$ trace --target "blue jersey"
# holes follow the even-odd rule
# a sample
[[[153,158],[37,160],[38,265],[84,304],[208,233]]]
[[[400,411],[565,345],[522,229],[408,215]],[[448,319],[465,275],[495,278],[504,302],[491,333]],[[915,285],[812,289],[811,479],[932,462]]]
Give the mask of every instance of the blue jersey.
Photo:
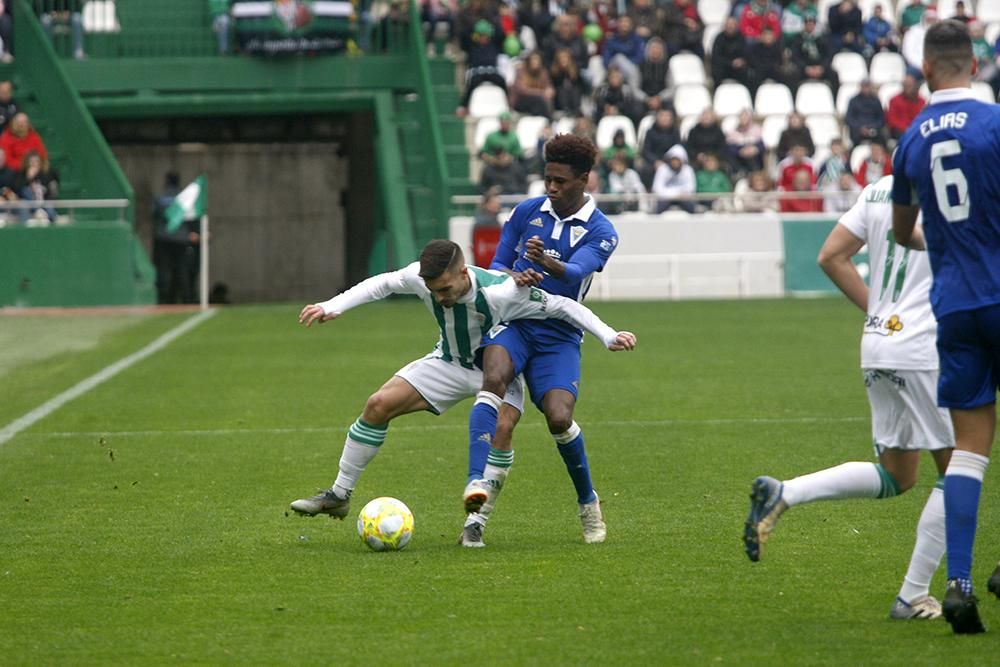
[[[935,315],[940,318],[950,313],[980,308],[1000,303],[1000,105],[982,103],[974,99],[971,89],[957,88],[937,91],[900,140],[894,159],[892,203],[906,206],[919,205],[923,214],[923,229],[934,278],[930,296]]]
[[[612,224],[596,206],[593,199],[588,196],[585,205],[577,212],[565,219],[560,219],[546,196],[527,200],[515,207],[503,228],[491,269],[523,271],[529,268],[544,273],[542,267],[524,258],[525,241],[536,235],[544,242],[546,254],[563,262],[567,268],[563,278],[556,278],[547,274],[539,286],[547,292],[582,301],[590,286],[594,273],[602,270],[618,243],[617,234]],[[561,340],[579,339],[583,332],[566,323],[555,320],[521,321],[518,326],[541,336],[552,335]]]

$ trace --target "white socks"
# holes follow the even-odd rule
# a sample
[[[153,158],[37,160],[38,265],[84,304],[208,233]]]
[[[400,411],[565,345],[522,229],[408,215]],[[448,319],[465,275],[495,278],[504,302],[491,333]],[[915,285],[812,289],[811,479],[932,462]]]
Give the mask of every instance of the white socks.
[[[821,500],[868,497],[873,498],[879,497],[882,486],[882,478],[876,464],[865,462],[848,462],[837,466],[794,478],[784,482],[782,498],[790,506]]]

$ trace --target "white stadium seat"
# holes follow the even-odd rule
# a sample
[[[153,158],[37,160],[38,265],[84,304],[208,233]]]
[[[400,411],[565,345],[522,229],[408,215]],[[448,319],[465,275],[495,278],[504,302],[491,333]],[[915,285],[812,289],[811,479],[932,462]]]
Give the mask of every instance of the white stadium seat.
[[[699,118],[697,115],[692,115],[683,118],[679,126],[679,131],[682,141],[687,141],[688,136],[691,129],[698,124]]]
[[[815,145],[818,146],[829,146],[833,139],[842,138],[842,130],[839,121],[835,115],[812,114],[805,118],[805,124],[809,129]]]
[[[972,84],[972,89],[975,94],[977,99],[987,103],[996,103],[996,99],[994,95],[993,90],[989,83],[981,81],[974,81]]]
[[[772,150],[777,147],[782,133],[787,127],[787,116],[777,115],[765,117],[762,123],[762,139],[764,144],[767,149]]]
[[[88,33],[120,33],[120,25],[117,18],[115,0],[90,0],[83,5],[81,18],[84,30]]]
[[[739,115],[729,115],[721,118],[720,122],[720,126],[724,134],[727,134],[737,128],[739,124]]]
[[[836,110],[839,115],[844,116],[846,112],[851,99],[857,95],[860,89],[859,84],[841,84],[838,90],[836,101]]]
[[[790,89],[784,84],[772,82],[765,82],[759,86],[755,97],[754,106],[755,114],[759,116],[786,115],[794,112],[794,102]]]
[[[618,130],[624,131],[626,144],[632,147],[636,147],[636,133],[635,128],[631,119],[623,115],[603,116],[597,125],[595,142],[598,148],[602,151],[612,146],[614,136]]]
[[[643,117],[640,121],[637,128],[637,147],[641,148],[644,142],[645,137],[648,130],[655,122],[655,114],[650,113]]]
[[[753,109],[753,102],[749,91],[742,83],[728,81],[722,83],[716,82],[716,86],[713,101],[715,113],[719,116],[734,115],[745,109]]]
[[[516,132],[523,151],[526,157],[533,157],[537,152],[538,139],[543,129],[549,124],[549,120],[543,116],[524,116],[519,119],[516,128]]]
[[[699,0],[697,4],[697,10],[703,22],[707,25],[721,25],[729,15],[731,8],[731,4],[730,0]]]
[[[856,173],[864,160],[868,158],[871,153],[870,143],[863,143],[854,147],[851,153],[849,161],[852,172]]]
[[[800,85],[796,94],[795,103],[796,110],[803,115],[818,114],[834,114],[836,109],[832,92],[827,84],[820,82],[807,82]]]
[[[883,108],[887,110],[891,99],[901,92],[903,87],[901,83],[895,82],[891,82],[885,84],[879,88],[877,93]]]
[[[495,117],[484,117],[477,120],[474,136],[474,147],[477,154],[483,147],[487,136],[491,133],[499,129],[500,125],[499,119]]]
[[[986,25],[985,34],[985,38],[989,44],[995,44],[999,36],[1000,38],[1000,17],[997,20]],[[1000,4],[998,4],[998,11],[1000,11]]]
[[[857,53],[844,51],[834,55],[831,66],[837,73],[841,84],[852,84],[859,83],[868,77],[868,66],[863,56]]]
[[[905,75],[906,67],[904,57],[898,53],[882,51],[875,54],[870,64],[869,77],[874,85],[878,87],[887,82],[901,82]]]
[[[700,84],[687,84],[679,86],[674,89],[673,103],[677,116],[681,118],[699,115],[706,107],[712,107],[712,99],[706,87]]]
[[[710,57],[714,42],[719,33],[722,31],[722,25],[706,23],[703,35],[703,45],[706,55]]]
[[[985,23],[1000,23],[1000,3],[989,0],[980,3],[975,14],[977,19]]]
[[[689,53],[683,52],[674,55],[670,58],[668,66],[671,80],[674,86],[679,86],[687,84],[697,84],[704,85],[706,78],[704,68],[704,61],[696,55]]]
[[[488,83],[484,83],[476,87],[471,94],[468,107],[468,115],[474,118],[495,117],[505,111],[509,111],[509,105],[506,92],[498,86]]]

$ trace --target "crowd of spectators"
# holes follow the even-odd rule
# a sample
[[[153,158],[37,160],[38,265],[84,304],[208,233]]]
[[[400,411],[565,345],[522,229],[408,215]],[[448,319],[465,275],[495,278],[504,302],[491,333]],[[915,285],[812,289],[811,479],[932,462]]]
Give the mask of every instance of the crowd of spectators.
[[[891,172],[891,148],[925,104],[928,94],[921,77],[922,44],[927,25],[946,17],[969,23],[979,64],[977,80],[989,85],[994,101],[1000,86],[1000,10],[990,26],[976,19],[973,0],[950,0],[939,17],[937,3],[926,0],[639,0],[613,2],[468,0],[463,5],[436,0],[435,11],[448,10],[467,73],[458,115],[473,125],[494,114],[468,108],[475,90],[486,83],[503,90],[513,115],[500,121],[507,141],[501,152],[494,136],[477,149],[483,158],[481,189],[508,194],[541,193],[538,145],[555,132],[587,133],[601,148],[594,191],[615,195],[610,210],[635,209],[642,193],[657,195],[653,212],[676,208],[693,212],[713,207],[794,212],[843,212],[863,186]],[[830,91],[832,132],[815,128],[813,113],[761,113],[755,104],[765,83],[785,86],[797,110],[799,88],[817,84]],[[712,90],[735,81],[747,91],[740,107],[712,103]],[[522,116],[547,119],[537,137],[518,137],[517,122]],[[688,79],[704,82],[704,104],[692,113]],[[899,67],[877,80],[874,60],[887,52]],[[695,72],[671,65],[674,57],[692,53]],[[606,118],[632,126],[612,133],[599,132]],[[735,199],[697,196],[736,191]]]
[[[28,115],[19,109],[13,95],[13,84],[9,81],[0,81],[0,201],[9,202],[19,201],[32,202],[51,201],[59,197],[59,174],[49,165],[48,152],[40,135],[32,126]],[[37,207],[15,207],[0,205],[0,227],[14,224],[47,225],[58,220],[57,211],[50,206],[41,204]]]

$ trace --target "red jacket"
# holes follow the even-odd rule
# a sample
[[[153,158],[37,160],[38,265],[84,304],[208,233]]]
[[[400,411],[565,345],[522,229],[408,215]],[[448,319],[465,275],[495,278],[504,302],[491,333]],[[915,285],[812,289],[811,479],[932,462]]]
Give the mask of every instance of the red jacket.
[[[890,99],[886,114],[886,122],[889,128],[901,133],[907,129],[913,120],[920,112],[925,105],[925,101],[918,95],[915,100],[910,100],[900,93]]]
[[[869,158],[865,160],[861,163],[855,176],[856,180],[862,187],[875,182],[884,176],[892,175],[892,161],[888,157],[879,163],[875,162]]]
[[[809,172],[811,185],[815,186],[817,181],[816,172],[811,159],[805,158],[802,163],[795,164],[791,157],[787,157],[777,164],[778,178],[777,185],[778,189],[790,191],[792,188],[792,183],[794,176],[797,171],[803,170]]]
[[[744,6],[739,21],[740,32],[748,39],[753,40],[758,40],[765,26],[770,27],[775,36],[780,39],[781,35],[780,19],[778,14],[769,6],[763,14],[759,14],[753,11],[751,2]]]
[[[43,160],[47,160],[47,152],[40,136],[34,129],[29,129],[28,133],[23,139],[14,135],[8,126],[0,136],[0,148],[6,156],[6,166],[15,171],[20,171],[24,156],[31,151],[39,154]]]

